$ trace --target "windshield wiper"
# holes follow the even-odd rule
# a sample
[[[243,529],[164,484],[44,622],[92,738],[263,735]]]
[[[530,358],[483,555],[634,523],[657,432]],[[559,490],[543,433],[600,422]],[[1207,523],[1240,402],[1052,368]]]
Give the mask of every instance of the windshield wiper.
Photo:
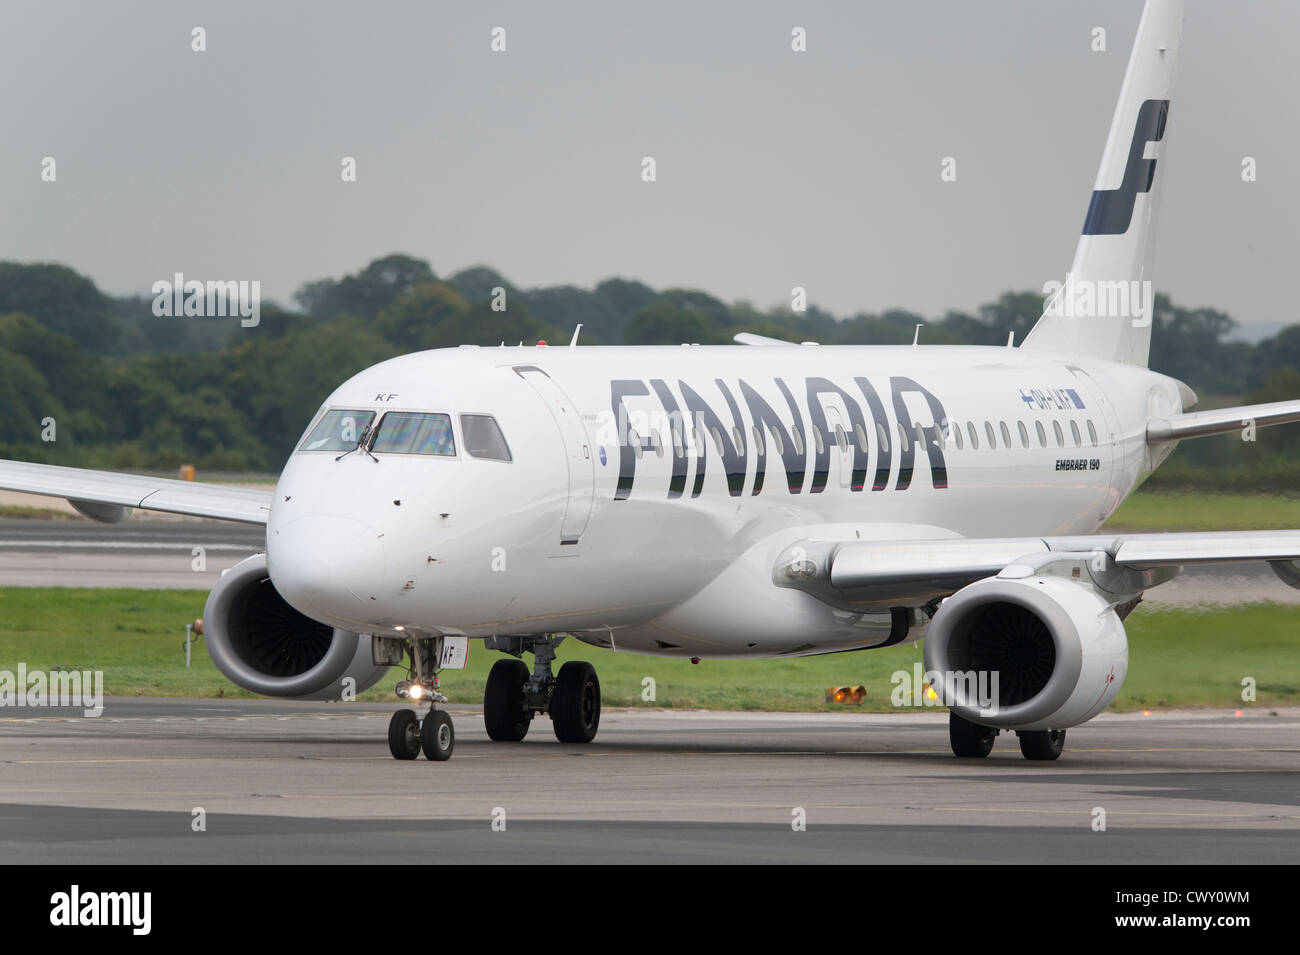
[[[368,440],[371,436],[375,426],[371,424],[365,427],[358,439],[356,446],[339,455],[334,459],[336,462],[357,450],[361,450],[376,463],[379,463],[379,459],[375,456],[367,445]]]

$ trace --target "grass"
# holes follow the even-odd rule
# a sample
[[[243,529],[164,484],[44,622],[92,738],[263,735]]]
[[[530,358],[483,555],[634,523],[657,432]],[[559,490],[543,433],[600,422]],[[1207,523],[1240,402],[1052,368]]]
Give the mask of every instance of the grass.
[[[55,509],[43,508],[21,505],[0,505],[0,519],[76,519],[78,515]]]
[[[201,613],[206,594],[199,591],[145,591],[125,589],[0,588],[0,669],[14,670],[23,661],[29,670],[103,669],[106,694],[208,697],[249,697],[218,674],[201,642],[194,646],[192,670],[184,667],[184,625]],[[1300,705],[1300,656],[1295,641],[1300,610],[1264,603],[1208,612],[1138,610],[1127,620],[1131,652],[1129,677],[1113,709],[1136,710],[1151,708]],[[892,674],[921,661],[921,650],[908,643],[884,650],[779,660],[706,660],[695,666],[687,660],[612,653],[568,639],[560,648],[559,660],[587,659],[598,668],[605,705],[746,710],[834,711],[845,707],[823,701],[826,687],[863,684],[868,692],[861,710],[891,711]],[[443,689],[454,702],[479,704],[490,665],[504,656],[472,642],[468,669],[443,673]],[[391,687],[402,674],[392,671],[361,699],[396,702]],[[1257,681],[1257,703],[1241,704],[1241,681],[1248,676]],[[655,700],[642,698],[645,677],[655,680]]]
[[[1300,528],[1300,497],[1286,497],[1278,495],[1238,493],[1161,492],[1140,490],[1122,504],[1106,526],[1108,530],[1141,532],[1146,531],[1201,531]]]

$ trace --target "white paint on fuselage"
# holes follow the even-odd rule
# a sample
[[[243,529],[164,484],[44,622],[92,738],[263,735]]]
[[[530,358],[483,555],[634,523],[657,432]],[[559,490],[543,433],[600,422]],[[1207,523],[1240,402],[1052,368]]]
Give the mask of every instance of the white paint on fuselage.
[[[460,348],[411,354],[370,367],[336,389],[322,407],[447,412],[455,424],[457,456],[348,453],[296,452],[282,473],[268,520],[268,562],[275,585],[290,603],[316,620],[360,632],[391,629],[460,631],[473,635],[567,632],[621,649],[689,655],[770,655],[810,646],[820,650],[879,643],[878,621],[852,621],[807,594],[771,585],[771,563],[785,545],[820,533],[888,537],[922,524],[934,536],[996,537],[1087,533],[1095,530],[1150,469],[1144,437],[1149,409],[1181,410],[1177,383],[1142,368],[989,347],[902,346]],[[708,429],[703,481],[694,497],[700,458],[688,447],[683,494],[672,498],[673,440],[654,380],[684,409],[683,382],[743,436],[747,461],[738,494],[733,494]],[[545,402],[513,369],[527,364],[543,369],[572,401],[588,428],[595,475],[594,500],[585,531],[576,545],[559,543],[570,481],[567,447]],[[852,490],[852,456],[830,442],[824,490],[812,493],[815,453],[806,388],[808,378],[827,379],[855,399],[868,424],[865,488]],[[943,442],[948,486],[936,488],[927,453],[916,454],[910,484],[900,490],[900,451],[893,378],[911,379],[935,397],[964,440]],[[798,493],[790,493],[782,460],[767,432],[762,492],[753,494],[758,465],[753,418],[739,384],[742,380],[776,412],[787,430],[794,424],[777,379],[787,384],[799,410],[807,468]],[[658,449],[642,450],[627,499],[616,499],[621,459],[611,381],[642,382],[649,395],[624,399],[629,419],[658,432]],[[513,452],[509,463],[467,456],[458,419],[463,412],[495,416]],[[883,489],[873,490],[881,447],[858,377],[871,383],[887,420],[891,465]],[[931,426],[925,396],[910,392],[901,400],[917,424]],[[849,425],[845,398],[830,396],[827,415]],[[1058,407],[1064,389],[1074,389],[1085,407]],[[741,415],[737,423],[717,381],[725,383]],[[1048,409],[1027,404],[1035,389],[1050,397]],[[1057,470],[1059,460],[1089,462],[1083,469]],[[1049,447],[1039,447],[1035,423],[1043,423]],[[1072,442],[1071,420],[1080,428],[1082,447]],[[1021,447],[1020,422],[1030,435],[1030,448]],[[1060,424],[1066,445],[1057,448],[1054,424]],[[994,430],[997,447],[989,448],[986,421]],[[1097,447],[1089,441],[1088,420],[1099,435]]]

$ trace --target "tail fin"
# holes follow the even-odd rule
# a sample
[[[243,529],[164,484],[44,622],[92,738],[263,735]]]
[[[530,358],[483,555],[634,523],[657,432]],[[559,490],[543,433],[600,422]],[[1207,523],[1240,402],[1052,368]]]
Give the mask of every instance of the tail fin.
[[[1183,0],[1146,0],[1075,257],[1064,283],[1052,283],[1045,291],[1053,292],[1042,316],[1021,347],[1145,366],[1148,360],[1154,295],[1151,283],[1154,235],[1163,178],[1157,175],[1158,160],[1164,159],[1167,121],[1178,56],[1183,16]]]

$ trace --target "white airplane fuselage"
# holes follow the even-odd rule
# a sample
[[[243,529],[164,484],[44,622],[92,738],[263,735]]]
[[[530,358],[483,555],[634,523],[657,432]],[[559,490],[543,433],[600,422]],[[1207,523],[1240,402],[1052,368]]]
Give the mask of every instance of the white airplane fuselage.
[[[446,413],[454,424],[454,455],[297,450],[280,476],[267,524],[268,567],[276,588],[292,606],[318,621],[359,633],[438,632],[474,636],[569,633],[599,646],[683,656],[771,656],[879,645],[889,636],[888,615],[845,613],[808,594],[771,585],[774,559],[791,542],[823,534],[880,540],[1085,534],[1097,529],[1155,464],[1144,438],[1149,417],[1184,411],[1185,392],[1176,381],[1141,367],[1005,347],[911,346],[590,347],[450,348],[402,356],[365,370],[337,388],[320,410]],[[475,458],[465,448],[460,415],[492,415],[509,445],[510,461]]]

